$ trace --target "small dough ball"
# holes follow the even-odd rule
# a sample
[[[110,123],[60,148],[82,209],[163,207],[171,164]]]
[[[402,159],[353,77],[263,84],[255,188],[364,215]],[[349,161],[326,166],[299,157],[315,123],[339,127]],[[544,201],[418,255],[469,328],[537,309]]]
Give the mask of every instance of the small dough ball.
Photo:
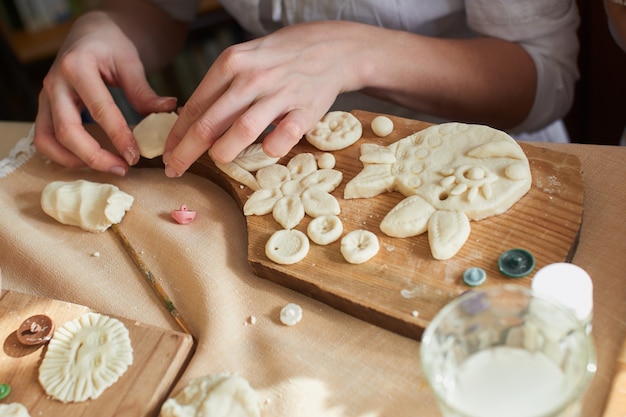
[[[389,135],[393,130],[394,126],[393,121],[389,118],[385,116],[377,116],[372,120],[371,124],[371,128],[375,135],[381,137],[385,137]]]
[[[141,156],[150,159],[154,158],[163,154],[167,137],[179,115],[173,112],[169,113],[163,113],[152,113],[137,124],[133,130],[133,133],[138,144]]]
[[[333,154],[326,152],[319,156],[317,163],[319,168],[322,169],[334,169],[336,164],[336,160]]]

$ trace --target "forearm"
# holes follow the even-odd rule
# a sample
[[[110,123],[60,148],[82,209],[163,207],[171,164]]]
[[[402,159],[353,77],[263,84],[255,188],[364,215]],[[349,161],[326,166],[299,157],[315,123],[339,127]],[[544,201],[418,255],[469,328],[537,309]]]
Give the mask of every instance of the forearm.
[[[433,39],[412,34],[375,28],[375,33],[364,37],[364,43],[369,44],[356,67],[365,92],[390,100],[425,113],[444,118],[488,124],[503,129],[511,128],[523,121],[532,107],[537,83],[537,76],[533,60],[523,48],[516,44],[493,38],[479,38],[468,40]]]
[[[146,0],[103,0],[100,8],[108,17],[112,19],[135,45],[147,72],[157,70],[170,63],[183,46],[187,33],[188,27],[187,23],[174,20],[166,13],[151,2]]]

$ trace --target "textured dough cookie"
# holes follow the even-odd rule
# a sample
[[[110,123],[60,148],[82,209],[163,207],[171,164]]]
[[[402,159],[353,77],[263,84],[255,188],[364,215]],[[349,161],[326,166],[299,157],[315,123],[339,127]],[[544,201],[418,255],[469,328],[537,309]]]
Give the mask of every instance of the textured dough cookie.
[[[340,250],[345,260],[352,264],[360,264],[368,261],[378,253],[379,249],[379,242],[377,236],[369,231],[360,229],[349,232],[342,238]]]
[[[124,374],[133,361],[133,351],[128,330],[119,320],[96,313],[87,313],[76,319],[68,322],[56,330],[39,368],[39,381],[48,395],[62,402],[79,402],[97,398]]]
[[[339,217],[332,215],[325,215],[314,218],[307,226],[307,234],[310,239],[317,244],[322,245],[327,245],[337,240],[343,232],[343,225]]]
[[[299,262],[306,257],[310,248],[310,244],[306,235],[300,231],[295,229],[289,230],[279,230],[273,233],[268,240],[265,247],[266,256],[275,263],[286,265],[293,264]]]
[[[392,209],[381,223],[381,229],[393,236],[409,236],[422,233],[425,218],[440,211],[456,212],[470,220],[479,220],[505,212],[529,191],[532,179],[529,162],[522,149],[516,141],[504,132],[486,126],[457,123],[447,123],[427,128],[386,147],[372,146],[363,146],[361,158],[365,168],[345,186],[344,198],[364,198],[395,190],[412,199],[412,202],[400,202],[397,208]],[[448,233],[462,236],[466,234],[465,221],[455,222],[448,226],[459,228]],[[436,259],[446,259],[454,255],[457,251],[438,249]],[[460,249],[458,240],[448,240]],[[412,209],[403,209],[402,205],[412,205]],[[444,224],[438,221],[439,228]]]
[[[163,405],[161,409],[160,417],[260,417],[259,397],[256,392],[244,378],[229,373],[218,373],[194,379],[176,397],[168,399]]]
[[[27,409],[23,404],[19,403],[11,403],[7,404],[0,404],[0,417],[31,417]]]
[[[141,155],[146,158],[151,159],[163,154],[167,138],[174,124],[178,120],[178,116],[175,112],[167,113],[152,113],[140,121],[133,130],[133,133],[137,142]]]
[[[84,230],[91,232],[103,232],[113,224],[119,223],[134,202],[134,198],[113,185],[97,183],[81,180],[67,182],[63,181],[50,182],[44,189],[41,196],[41,205],[44,212],[63,224],[77,226]]]
[[[319,150],[326,151],[334,151],[343,149],[353,144],[361,138],[362,134],[362,124],[355,116],[348,112],[340,111],[333,111],[327,113],[316,125],[316,127],[305,135],[308,142]]]
[[[253,143],[243,150],[233,161],[233,163],[250,172],[254,172],[264,167],[275,164],[279,159],[279,158],[267,156],[263,150],[261,143]]]

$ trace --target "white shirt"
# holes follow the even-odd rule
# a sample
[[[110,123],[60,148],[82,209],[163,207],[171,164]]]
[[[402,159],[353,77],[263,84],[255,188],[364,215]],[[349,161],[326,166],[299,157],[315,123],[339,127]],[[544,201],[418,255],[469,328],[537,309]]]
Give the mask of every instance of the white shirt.
[[[248,31],[259,36],[286,25],[315,20],[350,20],[434,37],[453,38],[464,38],[482,35],[496,37],[518,43],[531,55],[537,70],[538,81],[534,103],[528,116],[521,124],[510,131],[513,135],[527,133],[522,138],[530,140],[543,140],[537,130],[551,128],[549,141],[568,141],[567,135],[560,120],[569,110],[574,96],[575,83],[579,76],[577,65],[578,46],[577,29],[580,22],[575,0],[354,0],[228,0],[222,2],[224,8]],[[378,109],[379,103],[375,100],[365,99],[361,108],[428,120],[429,118],[398,108],[390,110],[390,104],[385,103],[386,109]],[[197,6],[196,0],[152,0],[158,3],[169,3],[170,9],[175,8]]]

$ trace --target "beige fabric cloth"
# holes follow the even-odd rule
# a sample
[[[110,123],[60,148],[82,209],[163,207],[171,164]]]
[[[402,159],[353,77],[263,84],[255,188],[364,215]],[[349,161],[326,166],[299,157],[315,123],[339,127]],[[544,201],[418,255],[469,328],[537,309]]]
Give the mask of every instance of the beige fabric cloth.
[[[214,372],[234,372],[247,379],[260,394],[264,416],[334,417],[347,416],[431,415],[436,406],[420,373],[418,343],[368,324],[251,274],[246,257],[246,232],[243,216],[233,200],[212,182],[191,174],[175,180],[167,179],[161,169],[132,169],[126,178],[84,170],[68,170],[47,161],[38,153],[13,173],[0,180],[0,231],[2,242],[0,261],[5,288],[85,305],[101,313],[117,315],[178,331],[177,325],[160,304],[112,232],[92,233],[58,223],[41,210],[39,199],[43,187],[51,181],[83,179],[114,184],[135,197],[135,202],[119,226],[155,275],[165,282],[165,288],[198,340],[197,350],[180,383],[181,387],[191,378]],[[280,308],[291,302],[302,305],[304,318],[297,326],[287,327],[278,322]],[[169,212],[184,203],[197,212],[195,222],[183,226],[172,222]],[[256,316],[255,325],[245,324],[250,316]]]
[[[11,174],[0,179],[0,264],[5,288],[85,305],[104,314],[113,314],[171,329],[179,329],[157,300],[111,231],[97,235],[59,224],[42,212],[39,202],[41,191],[49,181],[83,179],[116,184],[137,199],[120,226],[134,246],[140,251],[156,276],[167,282],[166,289],[198,338],[198,349],[174,392],[178,392],[191,378],[214,372],[233,371],[247,379],[263,398],[262,416],[317,417],[440,416],[420,368],[419,343],[366,323],[306,297],[251,274],[246,259],[246,229],[240,210],[228,195],[210,181],[191,174],[175,180],[167,179],[161,169],[132,169],[126,179],[85,170],[71,171],[48,162],[37,154]],[[623,279],[626,274],[626,221],[623,210],[626,205],[626,148],[609,146],[544,144],[550,148],[575,154],[582,160],[585,188],[585,206],[580,242],[573,262],[587,270],[594,282],[593,332],[598,352],[598,372],[585,399],[583,417],[601,416],[613,376],[615,360],[626,333],[626,286]],[[305,317],[296,327],[287,327],[278,322],[279,309],[290,301],[302,305]],[[168,212],[184,203],[199,213],[191,225],[181,226],[171,222]],[[0,122],[0,141],[8,135],[26,135],[30,125],[10,129]],[[251,315],[257,318],[255,325],[245,325]]]

